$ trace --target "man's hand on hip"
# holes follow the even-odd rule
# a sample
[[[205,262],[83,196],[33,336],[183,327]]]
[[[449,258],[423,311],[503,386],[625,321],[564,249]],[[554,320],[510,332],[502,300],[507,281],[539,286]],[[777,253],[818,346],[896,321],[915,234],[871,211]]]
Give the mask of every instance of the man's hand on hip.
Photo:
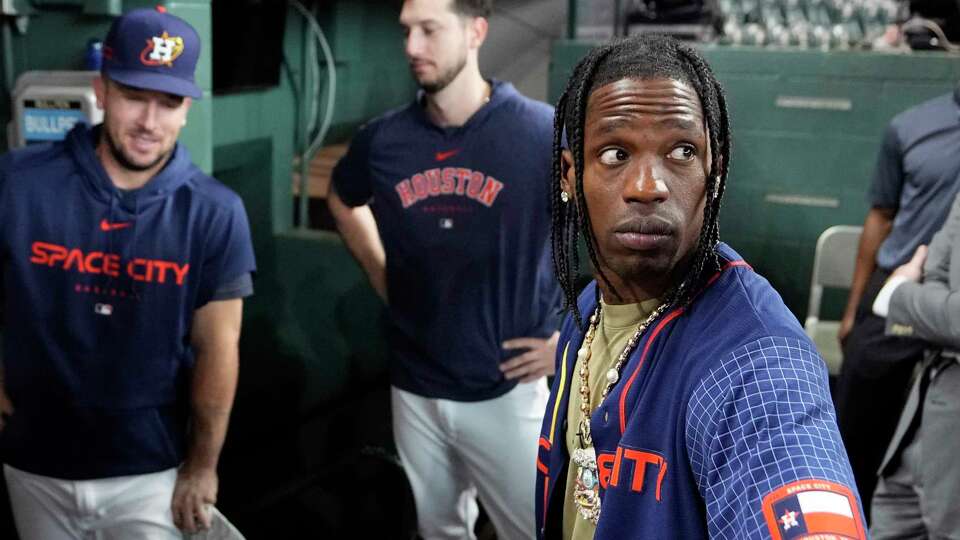
[[[175,525],[183,531],[189,533],[193,533],[209,528],[211,524],[211,514],[209,506],[215,504],[218,490],[218,478],[215,470],[204,468],[192,469],[185,464],[179,469],[171,506]]]
[[[548,339],[540,338],[524,337],[507,340],[503,344],[503,349],[529,349],[524,353],[500,364],[500,368],[507,379],[520,379],[520,382],[531,382],[547,375],[552,375],[555,371],[556,351],[559,333],[555,331]]]

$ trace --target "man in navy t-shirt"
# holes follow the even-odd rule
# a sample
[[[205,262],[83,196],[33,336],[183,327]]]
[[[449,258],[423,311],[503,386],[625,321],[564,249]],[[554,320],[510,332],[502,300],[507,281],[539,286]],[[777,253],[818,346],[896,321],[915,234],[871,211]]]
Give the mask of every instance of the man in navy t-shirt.
[[[193,81],[200,45],[196,31],[184,21],[159,10],[134,10],[116,20],[105,39],[103,74],[92,82],[105,122],[95,127],[77,125],[63,142],[33,146],[0,157],[0,261],[4,303],[0,443],[16,526],[22,539],[53,540],[87,537],[174,539],[208,526],[218,487],[217,466],[236,387],[242,298],[252,293],[251,275],[255,268],[247,218],[240,197],[196,167],[177,139],[192,101],[203,94]]]
[[[501,538],[530,538],[534,533],[532,475],[538,428],[546,400],[545,375],[552,373],[560,295],[550,267],[548,186],[551,170],[552,107],[520,96],[510,84],[482,78],[476,57],[486,35],[490,0],[407,0],[400,14],[411,71],[422,89],[416,102],[371,121],[354,138],[348,153],[335,167],[329,204],[343,238],[389,309],[389,338],[395,438],[416,499],[420,533],[425,538],[472,538],[477,493]]]

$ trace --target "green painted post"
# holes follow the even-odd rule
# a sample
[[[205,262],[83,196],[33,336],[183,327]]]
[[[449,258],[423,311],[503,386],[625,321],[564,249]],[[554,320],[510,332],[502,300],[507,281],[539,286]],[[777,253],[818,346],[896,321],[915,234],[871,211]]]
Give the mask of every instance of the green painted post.
[[[83,6],[83,13],[91,15],[106,15],[117,16],[121,15],[123,11],[122,0],[85,0]]]
[[[569,0],[568,6],[567,31],[567,38],[572,40],[576,38],[578,5],[578,0]]]
[[[309,153],[310,139],[309,127],[310,121],[307,117],[309,110],[308,104],[310,100],[307,93],[317,91],[309,86],[309,73],[311,68],[317,69],[309,64],[313,56],[309,52],[314,38],[310,30],[308,22],[304,18],[302,42],[302,68],[301,72],[302,78],[300,97],[299,120],[297,124],[301,127],[300,131],[301,137],[299,171],[298,224],[298,228],[305,231],[309,226],[309,170],[311,157]]]
[[[209,174],[213,172],[213,147],[212,60],[212,22],[210,0],[177,0],[164,3],[168,12],[182,18],[188,22],[197,30],[202,44],[201,53],[196,70],[196,82],[203,92],[203,98],[193,102],[188,118],[188,122],[181,132],[180,140],[188,149],[194,161],[200,169]]]

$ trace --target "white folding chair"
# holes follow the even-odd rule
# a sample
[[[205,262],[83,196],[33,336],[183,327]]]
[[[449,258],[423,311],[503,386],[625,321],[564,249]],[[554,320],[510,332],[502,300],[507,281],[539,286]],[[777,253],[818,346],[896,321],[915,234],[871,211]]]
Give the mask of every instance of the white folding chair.
[[[860,236],[862,231],[862,226],[839,225],[830,227],[821,234],[816,245],[810,291],[808,313],[804,326],[807,334],[815,343],[833,376],[839,374],[843,356],[837,338],[840,321],[830,320],[820,320],[819,316],[824,287],[848,289],[852,282]]]

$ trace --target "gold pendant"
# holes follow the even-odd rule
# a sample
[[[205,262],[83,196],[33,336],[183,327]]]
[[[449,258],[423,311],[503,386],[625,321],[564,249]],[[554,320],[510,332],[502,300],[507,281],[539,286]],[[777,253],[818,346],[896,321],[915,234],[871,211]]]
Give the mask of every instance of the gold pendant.
[[[594,524],[598,523],[600,512],[599,481],[595,449],[591,446],[585,449],[581,448],[574,449],[572,460],[577,466],[576,479],[574,489],[574,501],[581,516]]]

